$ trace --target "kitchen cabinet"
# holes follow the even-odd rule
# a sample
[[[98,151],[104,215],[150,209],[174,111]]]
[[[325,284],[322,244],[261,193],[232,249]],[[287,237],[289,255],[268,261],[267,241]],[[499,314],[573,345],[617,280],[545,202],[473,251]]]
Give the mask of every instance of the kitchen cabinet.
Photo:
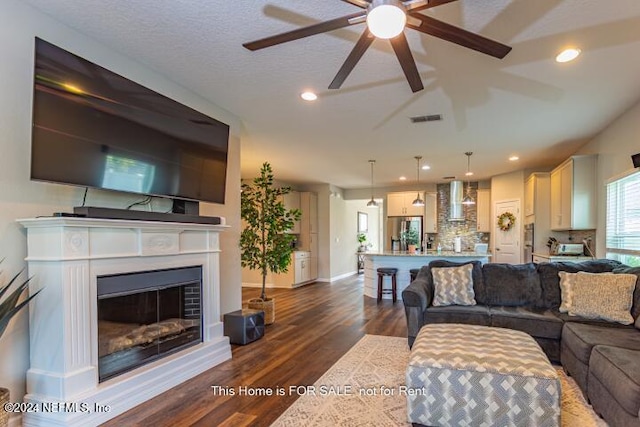
[[[573,156],[552,171],[550,179],[551,195],[551,230],[557,231],[566,230],[588,230],[596,228],[596,155],[585,155],[583,156]]]
[[[478,189],[477,192],[476,202],[477,214],[477,224],[476,231],[479,232],[489,233],[492,231],[491,210],[491,204],[490,189]]]
[[[284,205],[286,210],[300,209],[301,205],[301,194],[297,191],[292,191],[288,193],[281,196],[281,199]],[[300,234],[301,224],[300,220],[294,222],[294,227],[286,231],[286,233],[293,234]]]
[[[298,250],[309,252],[309,259],[307,263],[309,267],[310,280],[315,280],[318,276],[317,270],[318,260],[318,198],[317,193],[311,192],[302,192],[300,195],[300,208],[302,212],[300,223],[300,231],[298,243]]]
[[[424,233],[437,233],[438,231],[437,201],[437,192],[427,192],[424,199],[425,201],[425,210]]]
[[[540,251],[545,250],[548,237],[551,230],[550,225],[551,217],[550,204],[551,206],[550,172],[535,172],[528,177],[525,183],[525,211],[524,224],[534,224],[533,231],[533,251]],[[555,192],[556,196],[561,192]]]
[[[425,206],[413,206],[412,203],[416,198],[418,194],[424,199],[424,192],[411,191],[409,192],[387,193],[387,216],[421,216],[425,215]]]
[[[293,288],[307,284],[312,283],[315,279],[312,274],[312,260],[310,252],[304,251],[294,251],[291,255],[291,261],[287,273],[273,274],[273,281],[275,286],[281,288]]]

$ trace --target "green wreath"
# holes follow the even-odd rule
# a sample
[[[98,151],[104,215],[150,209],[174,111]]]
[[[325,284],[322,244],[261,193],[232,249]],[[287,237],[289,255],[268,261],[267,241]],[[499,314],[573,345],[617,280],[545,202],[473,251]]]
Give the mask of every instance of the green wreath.
[[[509,213],[508,211],[503,213],[497,217],[498,219],[497,223],[500,230],[505,231],[509,231],[514,225],[516,221],[516,217],[510,212]]]

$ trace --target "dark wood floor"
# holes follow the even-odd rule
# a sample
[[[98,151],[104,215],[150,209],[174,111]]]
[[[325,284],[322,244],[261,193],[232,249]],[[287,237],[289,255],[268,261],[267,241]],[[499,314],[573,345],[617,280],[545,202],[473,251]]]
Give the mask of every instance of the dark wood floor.
[[[233,358],[108,422],[104,426],[208,426],[268,426],[289,406],[297,399],[297,395],[249,397],[214,395],[211,386],[229,387],[237,392],[241,386],[256,387],[284,387],[288,391],[290,385],[311,385],[365,334],[406,336],[406,325],[402,303],[385,300],[378,305],[374,299],[363,296],[362,276],[355,276],[331,284],[319,283],[292,290],[279,289],[269,290],[268,295],[276,298],[276,322],[266,328],[265,338],[245,346],[232,346]],[[258,296],[259,289],[244,288],[243,301]]]

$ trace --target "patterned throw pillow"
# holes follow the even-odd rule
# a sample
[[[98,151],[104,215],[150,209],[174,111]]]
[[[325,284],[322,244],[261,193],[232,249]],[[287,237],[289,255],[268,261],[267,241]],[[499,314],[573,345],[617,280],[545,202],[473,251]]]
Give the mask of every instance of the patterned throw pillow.
[[[476,305],[473,283],[472,272],[473,268],[473,264],[466,264],[459,267],[453,267],[431,268],[434,286],[434,293],[433,306],[462,305],[468,306],[472,305]]]
[[[577,273],[568,273],[561,270],[558,274],[560,278],[561,304],[558,310],[563,313],[568,313],[572,307],[573,295],[573,286],[577,277]]]
[[[633,294],[637,277],[631,274],[599,274],[579,272],[573,285],[572,305],[569,309],[569,315],[581,316],[586,318],[599,319],[616,322],[627,325],[632,324],[634,320],[630,312],[633,301]]]

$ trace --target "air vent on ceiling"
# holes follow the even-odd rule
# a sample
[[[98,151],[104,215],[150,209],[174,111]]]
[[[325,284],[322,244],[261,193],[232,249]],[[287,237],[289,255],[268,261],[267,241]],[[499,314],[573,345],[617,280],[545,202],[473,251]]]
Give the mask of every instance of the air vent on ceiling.
[[[448,180],[454,180],[455,178],[455,176],[446,176],[441,179]]]
[[[442,120],[442,115],[440,114],[432,114],[434,115],[429,115],[410,117],[411,122],[414,123],[420,123],[427,122],[438,121]]]

